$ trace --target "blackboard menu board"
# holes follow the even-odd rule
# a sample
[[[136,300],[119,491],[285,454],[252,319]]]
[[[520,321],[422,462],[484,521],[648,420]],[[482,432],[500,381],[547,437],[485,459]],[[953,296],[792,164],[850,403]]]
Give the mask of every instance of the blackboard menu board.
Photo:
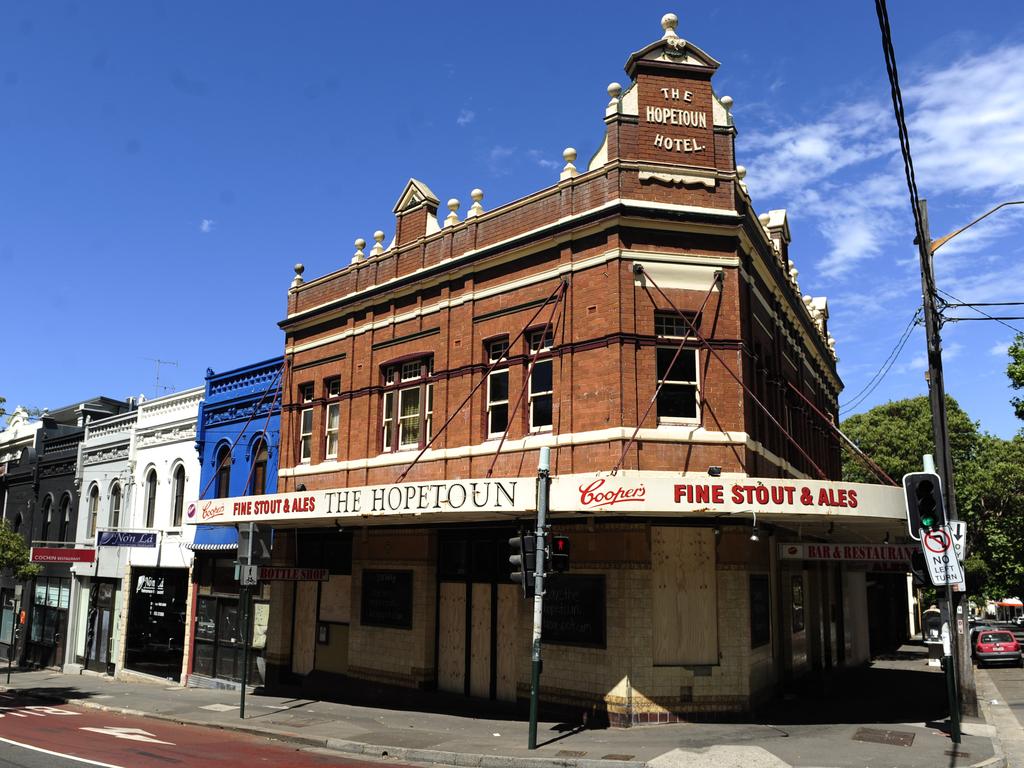
[[[770,640],[770,598],[768,577],[764,575],[750,575],[749,582],[751,649],[767,644]]]
[[[361,607],[361,624],[367,626],[412,629],[412,571],[364,570],[362,576]]]
[[[606,647],[606,613],[605,578],[601,575],[576,575],[561,574],[546,580],[543,608],[543,642],[556,644]]]

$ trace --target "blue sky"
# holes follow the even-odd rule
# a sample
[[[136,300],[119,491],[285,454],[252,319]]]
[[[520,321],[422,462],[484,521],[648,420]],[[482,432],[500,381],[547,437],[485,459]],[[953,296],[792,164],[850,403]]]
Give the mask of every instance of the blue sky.
[[[802,292],[828,296],[848,403],[884,362],[920,302],[913,236],[873,2],[688,4],[583,2],[448,5],[320,2],[8,2],[0,31],[0,270],[7,344],[0,370],[0,394],[13,404],[54,408],[92,395],[155,395],[155,358],[178,363],[161,367],[161,390],[201,385],[206,366],[222,371],[281,353],[284,339],[278,329],[294,262],[304,262],[308,279],[349,263],[355,238],[393,232],[392,206],[410,175],[425,181],[441,199],[460,198],[466,211],[471,188],[482,187],[487,210],[556,182],[563,147],[574,146],[585,161],[601,142],[607,83],[624,80],[627,55],[660,36],[659,19],[669,9],[680,16],[679,32],[722,62],[714,88],[735,98],[737,153],[758,211],[787,207]],[[937,3],[892,2],[891,18],[922,197],[929,198],[932,236],[943,235],[1003,200],[1024,198],[1024,18],[1017,2]],[[1009,208],[942,248],[936,258],[939,286],[968,302],[1024,300],[1024,210]],[[947,389],[985,429],[1006,436],[1016,431],[1004,369],[1011,330],[994,322],[946,325]],[[923,331],[916,329],[886,380],[849,413],[925,391]]]

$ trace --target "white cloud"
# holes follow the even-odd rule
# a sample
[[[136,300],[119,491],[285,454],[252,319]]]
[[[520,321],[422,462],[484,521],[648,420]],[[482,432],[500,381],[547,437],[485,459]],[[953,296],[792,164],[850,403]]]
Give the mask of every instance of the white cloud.
[[[1010,343],[1009,341],[996,343],[989,350],[989,354],[993,356],[1004,357],[1008,354]]]
[[[203,218],[199,225],[199,230],[204,234],[212,232],[215,226],[215,221],[207,218]]]
[[[476,116],[474,111],[463,108],[460,112],[456,119],[456,124],[460,126],[465,126],[473,122]]]
[[[924,73],[915,84],[904,88],[904,97],[910,101],[908,112],[911,146],[920,183],[942,191],[968,191],[998,190],[1005,193],[1024,189],[1024,131],[1020,130],[1024,120],[1024,46],[1007,46],[963,57],[941,70]]]
[[[564,165],[564,161],[560,162],[546,157],[544,153],[536,149],[530,149],[527,153],[532,160],[539,166],[543,168],[560,170]]]

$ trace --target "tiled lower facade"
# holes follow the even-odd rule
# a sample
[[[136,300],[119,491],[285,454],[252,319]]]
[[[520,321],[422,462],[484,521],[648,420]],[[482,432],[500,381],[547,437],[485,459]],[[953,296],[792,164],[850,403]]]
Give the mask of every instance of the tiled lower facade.
[[[555,533],[568,533],[574,545],[571,573],[549,579],[546,600],[555,618],[550,628],[546,620],[540,695],[542,706],[615,726],[726,718],[754,709],[776,695],[785,681],[809,671],[862,661],[867,629],[862,614],[864,579],[849,576],[844,565],[813,566],[787,563],[784,569],[770,556],[777,537],[749,541],[750,528],[657,523],[554,524]],[[508,579],[507,553],[500,547],[512,528],[479,526],[458,530],[419,528],[368,528],[353,533],[348,626],[331,623],[330,632],[347,631],[346,679],[407,689],[436,690],[474,698],[525,703],[530,694],[532,605]],[[315,606],[338,601],[318,587],[274,586],[267,662],[278,669],[277,679],[301,684],[331,671],[320,656],[327,636]],[[797,599],[790,592],[794,583],[800,585]]]

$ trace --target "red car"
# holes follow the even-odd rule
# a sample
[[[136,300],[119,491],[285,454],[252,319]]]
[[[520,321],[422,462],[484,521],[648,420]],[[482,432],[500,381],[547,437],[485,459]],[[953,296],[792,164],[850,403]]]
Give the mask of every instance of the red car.
[[[979,666],[989,662],[1008,662],[1024,667],[1020,646],[1011,632],[1002,630],[987,630],[978,633],[975,648],[975,657]]]

